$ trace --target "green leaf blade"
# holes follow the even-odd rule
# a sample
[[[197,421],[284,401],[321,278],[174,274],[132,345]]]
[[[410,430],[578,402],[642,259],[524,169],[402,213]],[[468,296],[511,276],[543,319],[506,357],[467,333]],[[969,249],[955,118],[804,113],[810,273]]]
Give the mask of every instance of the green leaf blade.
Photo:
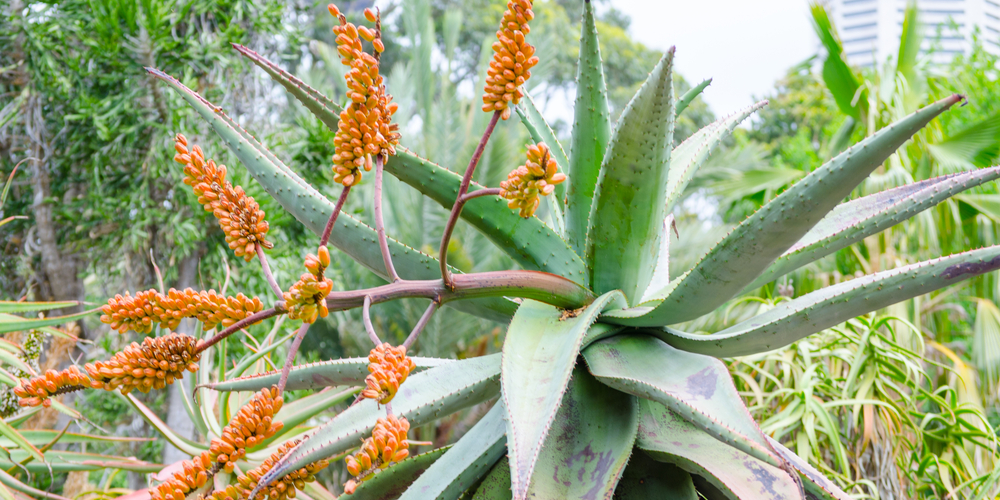
[[[566,234],[571,247],[580,255],[584,255],[592,204],[601,168],[611,134],[611,121],[607,95],[607,90],[600,50],[593,2],[584,2],[577,79],[577,92],[574,109],[574,123],[571,146],[571,157],[568,166],[568,187],[566,201]]]
[[[825,288],[779,304],[775,308],[716,333],[708,335],[691,334],[667,328],[647,330],[669,344],[681,350],[718,357],[739,356],[773,350],[857,316],[927,293],[1000,268],[1000,246],[992,246],[910,265],[858,278]]]
[[[691,88],[680,97],[675,105],[676,115],[680,116],[693,101],[696,98],[712,83],[712,78],[701,81],[697,86]]]
[[[416,479],[451,448],[449,447],[442,447],[426,453],[410,457],[377,473],[371,478],[361,483],[354,492],[348,498],[352,500],[397,500]]]
[[[351,385],[362,385],[369,374],[368,368],[369,362],[367,358],[344,358],[295,366],[289,373],[286,390],[318,390],[328,387]],[[205,387],[219,391],[256,391],[277,384],[281,374],[279,370],[209,384]],[[415,373],[452,362],[455,360],[436,358],[410,357],[416,363]]]
[[[673,137],[674,123],[672,72],[674,50],[670,49],[661,59],[620,117],[602,164],[589,224],[586,262],[591,267],[593,289],[597,294],[617,289],[624,293],[630,305],[636,303],[646,288],[655,265],[662,235],[662,222],[666,214],[665,198]]]
[[[576,317],[563,318],[563,311],[553,306],[533,301],[524,301],[510,324],[504,344],[501,372],[503,401],[508,416],[507,423],[508,447],[513,489],[515,498],[524,498],[545,438],[556,415],[572,373],[574,364],[588,332],[602,310],[610,305],[623,306],[624,300],[620,292],[610,292],[596,300]]]

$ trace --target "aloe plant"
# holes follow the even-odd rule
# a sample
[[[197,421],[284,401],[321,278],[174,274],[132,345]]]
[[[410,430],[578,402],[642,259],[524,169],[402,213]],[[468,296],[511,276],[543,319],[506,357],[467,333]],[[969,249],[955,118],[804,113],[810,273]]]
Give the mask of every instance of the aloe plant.
[[[615,124],[611,125],[592,3],[584,2],[575,126],[568,155],[521,86],[537,60],[528,38],[531,0],[512,0],[503,17],[483,101],[492,119],[462,176],[410,152],[390,120],[395,109],[377,68],[382,45],[379,14],[365,11],[374,28],[350,24],[334,5],[338,50],[346,65],[350,102],[340,105],[245,47],[236,46],[338,135],[334,167],[342,191],[334,203],[222,111],[175,79],[151,67],[150,73],[170,85],[209,123],[258,182],[296,218],[320,237],[319,249],[304,260],[308,272],[287,290],[270,277],[267,265],[267,224],[255,201],[223,180],[226,172],[178,134],[177,157],[201,203],[214,212],[238,256],[261,263],[276,295],[266,310],[261,298],[223,297],[211,292],[150,291],[110,300],[101,319],[118,329],[150,332],[152,323],[170,328],[182,317],[195,317],[219,332],[200,342],[177,334],[148,339],[105,362],[21,383],[22,405],[44,404],[57,393],[88,387],[126,391],[158,388],[200,368],[201,391],[257,391],[238,413],[198,419],[212,440],[208,446],[176,440],[193,456],[171,480],[152,488],[153,498],[283,498],[292,487],[323,497],[314,472],[343,456],[351,476],[345,492],[363,498],[685,498],[849,498],[844,491],[764,432],[748,413],[721,358],[773,350],[862,314],[1000,268],[1000,246],[984,248],[867,276],[798,297],[721,331],[705,334],[682,331],[683,323],[715,311],[761,278],[771,280],[876,231],[897,223],[963,189],[996,179],[996,170],[947,179],[845,205],[840,204],[874,169],[932,119],[963,99],[957,94],[929,105],[846,150],[763,206],[679,277],[668,276],[670,213],[696,170],[737,125],[766,102],[714,122],[674,148],[672,137],[676,116],[705,86],[677,98],[673,92],[673,48],[664,55]],[[281,370],[211,382],[205,352],[242,328],[277,315],[300,324]],[[442,305],[509,324],[502,354],[456,361],[405,356],[427,322]],[[382,220],[382,179],[386,171],[452,211],[436,259],[387,236]],[[360,308],[374,348],[368,357],[294,366],[295,353],[311,322],[330,311]],[[478,160],[499,120],[517,117],[533,137],[526,161],[497,189],[471,182]],[[523,269],[463,274],[446,265],[451,232],[460,220],[477,228]],[[305,420],[303,411],[281,413],[283,390],[364,385],[353,405],[316,429],[289,432]],[[450,448],[408,457],[407,430],[497,398],[491,410]],[[369,318],[374,305],[406,297],[432,300],[403,346],[382,343]],[[331,263],[327,242],[389,282],[366,290],[335,291],[323,272]],[[339,210],[361,179],[374,181],[375,229]],[[542,196],[555,196],[552,226],[532,215]],[[355,391],[316,394],[339,401]],[[221,396],[228,406],[243,399]],[[254,362],[275,348],[260,349]]]

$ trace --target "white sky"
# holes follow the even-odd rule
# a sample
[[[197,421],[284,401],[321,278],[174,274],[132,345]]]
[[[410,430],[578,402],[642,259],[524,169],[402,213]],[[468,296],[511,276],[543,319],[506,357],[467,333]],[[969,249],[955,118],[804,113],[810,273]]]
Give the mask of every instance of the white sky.
[[[753,96],[763,97],[788,68],[817,52],[817,42],[810,23],[807,0],[611,0],[610,4],[632,17],[630,32],[634,38],[650,47],[664,51],[672,45],[677,47],[675,63],[678,70],[692,85],[706,78],[713,78],[713,83],[702,95],[718,117],[753,103]]]

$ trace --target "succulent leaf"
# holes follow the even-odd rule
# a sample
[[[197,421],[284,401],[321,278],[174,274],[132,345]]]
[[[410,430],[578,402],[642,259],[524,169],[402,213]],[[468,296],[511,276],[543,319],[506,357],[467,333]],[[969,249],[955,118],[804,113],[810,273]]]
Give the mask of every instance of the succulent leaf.
[[[602,310],[610,306],[623,307],[624,299],[620,292],[613,291],[598,298],[583,311],[568,311],[540,302],[525,300],[513,318],[504,342],[501,372],[503,400],[507,415],[508,454],[511,466],[512,488],[517,498],[523,498],[544,441],[559,408],[584,338]]]
[[[392,402],[394,415],[406,418],[414,428],[494,397],[499,393],[500,358],[499,354],[451,362],[413,375],[402,386]],[[375,400],[365,399],[342,412],[315,431],[284,457],[259,481],[259,489],[292,471],[318,460],[330,457],[356,446],[359,441],[373,429],[377,419],[386,415]]]
[[[670,235],[671,227],[675,224],[673,214],[668,214],[664,220],[663,225],[663,235],[660,243],[660,247],[652,278],[642,299],[644,301],[648,300],[649,291],[658,291],[669,285],[670,281],[669,275],[670,245]]]
[[[590,345],[583,354],[591,373],[606,385],[620,391],[663,404],[688,421],[717,439],[771,465],[779,466],[781,462],[748,412],[735,388],[725,365],[719,360],[678,350],[651,336],[633,333],[615,336]]]
[[[205,445],[191,441],[181,436],[160,419],[158,415],[140,401],[132,394],[121,396],[125,398],[143,417],[151,426],[161,433],[168,442],[183,452],[194,457],[209,449]]]
[[[960,95],[953,95],[928,106],[877,132],[814,171],[772,200],[738,226],[700,260],[692,270],[675,280],[657,299],[665,296],[663,302],[641,318],[625,320],[626,324],[640,326],[657,326],[673,324],[693,319],[712,311],[740,292],[813,227],[904,142],[937,115],[963,99]]]
[[[536,217],[523,218],[509,209],[503,199],[491,196],[473,199],[466,203],[461,213],[462,218],[475,227],[525,269],[543,271],[559,275],[580,283],[585,283],[587,275],[583,261],[555,231]],[[385,164],[385,170],[448,209],[453,204],[461,182],[461,176],[416,155],[404,147],[397,147],[397,154]],[[472,182],[469,192],[481,189],[481,185]]]
[[[7,470],[22,468],[33,474],[42,474],[78,471],[92,471],[106,469],[117,469],[145,473],[157,472],[163,469],[165,465],[142,461],[134,458],[126,458],[118,456],[60,450],[49,450],[46,454],[44,462],[35,460],[28,461],[31,455],[21,450],[11,450],[9,459],[0,460],[0,466]]]
[[[525,269],[538,270],[556,274],[581,282],[587,279],[582,259],[571,251],[559,235],[537,218],[521,218],[506,208],[506,204],[498,198],[483,198],[469,201],[460,216],[479,230]],[[461,176],[417,155],[405,148],[396,146],[397,154],[385,163],[385,170],[448,209],[453,204],[461,181]],[[322,94],[260,55],[240,45],[233,45],[238,51],[260,67],[295,97],[333,132],[337,132],[341,107]],[[543,123],[543,129],[548,130],[548,144],[558,144],[552,131]],[[555,152],[557,162],[566,161],[560,145]],[[471,191],[482,187],[472,183]],[[561,168],[566,169],[569,163],[560,163]]]
[[[839,283],[779,304],[768,311],[713,334],[707,335],[691,334],[668,328],[647,330],[676,348],[686,351],[720,357],[740,356],[777,349],[854,317],[927,293],[1000,268],[1000,246],[991,246],[877,273]]]
[[[308,228],[318,234],[322,232],[334,208],[334,204],[297,175],[268,150],[217,108],[175,79],[155,69],[148,69],[153,75],[163,80],[180,94],[215,130],[259,183],[287,210]],[[359,263],[380,276],[386,279],[384,263],[374,230],[346,213],[341,213],[329,239],[335,246],[349,255]],[[434,279],[440,277],[438,261],[389,237],[388,244],[397,266],[406,279]],[[507,300],[490,298],[450,302],[454,308],[485,318],[503,321],[514,311],[514,305]]]
[[[592,271],[591,287],[597,294],[617,289],[624,293],[630,305],[636,303],[647,286],[654,268],[660,246],[662,222],[666,214],[665,200],[674,128],[674,106],[672,72],[674,51],[672,47],[661,59],[621,115],[602,163],[589,223],[586,262]]]
[[[489,472],[489,467],[502,457],[506,448],[504,413],[501,403],[496,405],[446,453],[425,471],[401,496],[399,500],[450,500],[457,499],[463,492],[474,485]]]
[[[675,500],[699,500],[700,498],[690,474],[681,468],[669,464],[659,463],[648,457],[645,453],[635,452],[630,459],[627,467],[614,493],[614,498],[618,500],[644,500],[657,498]]]
[[[571,145],[571,158],[566,167],[569,175],[565,217],[567,242],[580,255],[584,255],[590,214],[601,166],[611,134],[611,121],[593,3],[588,1],[584,3],[577,77],[577,92],[574,110],[574,122]]]
[[[82,312],[73,314],[43,318],[33,318],[29,319],[5,313],[0,313],[0,333],[7,333],[17,331],[24,331],[46,327],[62,325],[85,318],[96,313],[100,313],[100,307]]]
[[[768,437],[769,441],[778,454],[782,456],[791,467],[797,471],[801,479],[808,498],[814,498],[822,500],[850,500],[854,498],[843,491],[831,481],[800,457],[789,450],[776,441]]]
[[[262,442],[262,446],[269,446],[275,443],[280,444],[288,440],[291,435],[301,433],[302,429],[296,427],[307,422],[317,415],[339,404],[352,401],[358,392],[356,388],[343,388],[339,391],[333,390],[316,393],[283,405],[278,414],[274,417],[274,421],[282,422],[283,426],[277,433]]]
[[[691,103],[696,98],[712,83],[712,78],[701,81],[697,86],[691,88],[680,97],[675,105],[675,112],[676,116],[680,116],[683,112]]]
[[[961,192],[1000,178],[1000,167],[993,167],[945,175],[880,192],[842,204],[832,211],[773,264],[744,291],[752,290],[799,268],[910,218]]]
[[[564,499],[608,498],[612,495],[632,452],[638,426],[636,398],[609,388],[599,382],[581,365],[577,365],[549,433],[545,440],[526,492],[514,490],[514,498]]]
[[[794,498],[799,495],[799,488],[793,478],[782,469],[758,460],[735,448],[714,438],[659,403],[642,399],[639,403],[639,430],[636,446],[658,461],[674,464],[688,472],[702,477],[729,497],[739,500],[780,500]]]
[[[477,488],[470,500],[512,500],[513,495],[510,486],[510,469],[508,459],[504,456],[494,465],[490,471]]]
[[[42,311],[54,309],[71,308],[80,304],[76,301],[65,301],[59,302],[55,301],[39,302],[0,301],[0,313],[12,313]]]
[[[371,478],[361,483],[351,495],[342,498],[353,500],[394,500],[399,498],[420,476],[449,450],[452,446],[447,446],[418,455],[409,457],[377,473]]]
[[[369,362],[368,358],[343,358],[295,366],[289,373],[286,390],[317,390],[329,387],[348,385],[364,385],[365,379],[369,374],[368,368]],[[219,391],[255,391],[277,384],[282,371],[278,370],[259,374],[246,376],[209,384],[205,387]],[[416,364],[416,372],[450,363],[454,361],[450,359],[419,357],[410,357]]]

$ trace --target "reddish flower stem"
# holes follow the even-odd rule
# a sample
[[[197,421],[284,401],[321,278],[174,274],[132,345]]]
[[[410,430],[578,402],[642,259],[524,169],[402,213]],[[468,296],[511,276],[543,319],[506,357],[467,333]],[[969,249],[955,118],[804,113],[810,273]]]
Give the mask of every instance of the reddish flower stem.
[[[261,245],[255,245],[258,258],[262,267],[264,275],[272,290],[277,296],[280,301],[283,297],[283,293],[280,287],[277,283],[273,275],[268,262]]]
[[[464,204],[465,203],[472,199],[485,196],[501,196],[502,188],[488,188],[486,189],[482,189],[470,192],[464,195],[459,201]]]
[[[274,307],[254,314],[231,325],[211,338],[199,344],[195,352],[199,354],[239,330],[256,323],[277,315],[287,312],[284,302],[277,302]]]
[[[428,307],[402,345],[408,349],[409,349],[417,339],[419,335],[429,322],[432,316],[436,311],[440,305],[440,300],[436,297]]]
[[[383,171],[384,169],[382,155],[376,156],[375,166],[374,209],[375,223],[379,244],[387,274],[390,282],[398,282],[400,279],[394,267],[388,246],[383,217],[382,202]]]
[[[464,203],[462,199],[467,192],[477,165],[492,134],[501,116],[501,111],[495,111],[472,157],[464,175],[444,233],[442,237],[439,253],[441,273],[446,287],[453,291],[455,287],[450,271],[447,266],[447,251],[449,242],[459,215]]]
[[[377,346],[381,345],[380,339],[375,331],[371,321],[370,315],[371,297],[366,295],[363,300],[362,313],[364,326],[372,342]]]
[[[338,216],[342,209],[345,203],[350,190],[352,186],[345,186],[325,227],[320,242],[319,246],[323,246],[327,244]]]
[[[310,325],[309,323],[303,323],[297,332],[292,344],[289,349],[286,358],[277,387],[278,388],[279,398],[285,387],[298,350]]]

